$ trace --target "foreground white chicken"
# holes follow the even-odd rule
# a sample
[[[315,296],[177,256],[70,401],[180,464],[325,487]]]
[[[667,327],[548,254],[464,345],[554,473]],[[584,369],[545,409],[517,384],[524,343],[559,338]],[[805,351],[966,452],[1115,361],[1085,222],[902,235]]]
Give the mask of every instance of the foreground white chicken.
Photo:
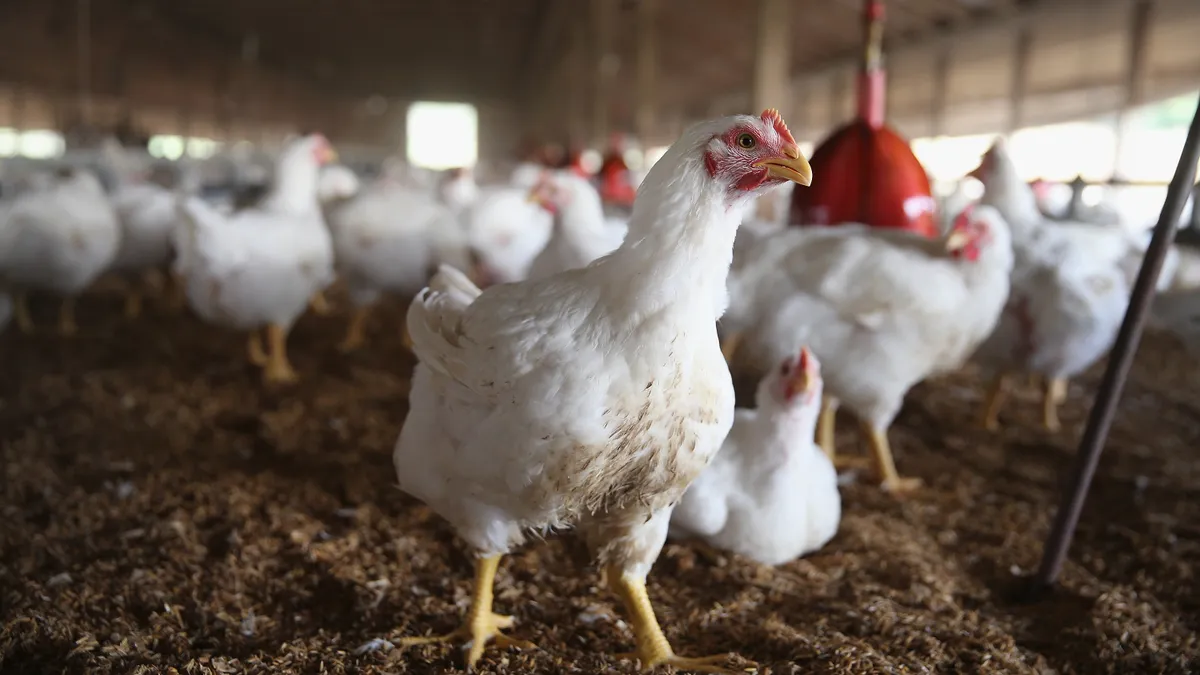
[[[759,381],[755,409],[737,409],[731,432],[713,462],[688,489],[672,516],[671,535],[701,537],[710,545],[739,554],[768,565],[779,565],[821,548],[835,535],[842,515],[836,470],[828,457],[813,439],[820,409],[823,388],[818,360],[804,347],[798,356],[790,356]]]
[[[482,292],[458,271],[444,266],[411,305],[407,319],[418,360],[410,395],[410,408],[393,455],[401,488],[425,502],[449,521],[479,557],[472,604],[463,627],[447,636],[405,639],[405,643],[469,641],[468,665],[476,663],[490,639],[504,645],[522,644],[500,634],[514,620],[492,612],[492,583],[501,557],[523,541],[526,533],[578,528],[629,612],[637,644],[635,655],[644,669],[666,664],[686,669],[718,671],[720,657],[693,659],[676,656],[658,625],[644,583],[664,541],[672,508],[717,451],[733,420],[733,389],[716,337],[715,322],[726,307],[725,282],[741,204],[787,180],[809,184],[811,172],[776,110],[757,117],[741,115],[706,122],[690,128],[654,167],[639,192],[624,244],[592,265],[539,280],[494,286]]]
[[[77,330],[74,314],[75,298],[109,267],[120,246],[120,225],[100,182],[92,173],[79,169],[64,169],[54,176],[37,179],[30,190],[0,204],[0,287],[13,291],[13,312],[18,328],[25,333],[33,332],[34,326],[28,310],[26,292],[32,290],[49,292],[62,297],[59,318],[59,333],[72,336]]]
[[[626,236],[628,226],[625,220],[605,216],[599,193],[588,180],[569,172],[547,172],[531,190],[530,197],[555,217],[554,228],[549,241],[530,266],[528,278],[539,279],[567,270],[585,266],[618,247]]]
[[[298,379],[286,353],[286,336],[313,296],[333,281],[333,247],[316,198],[319,168],[336,157],[326,138],[317,134],[292,140],[279,157],[275,184],[260,205],[225,216],[195,197],[181,202],[179,211],[185,222],[175,243],[179,252],[175,269],[185,280],[189,304],[203,319],[251,332],[248,348],[251,362],[262,367],[264,379],[269,382],[290,382]],[[267,348],[263,348],[257,330],[266,326]]]
[[[352,351],[365,345],[367,323],[371,310],[383,294],[388,293],[409,297],[420,291],[439,264],[447,264],[462,269],[468,269],[469,259],[465,233],[450,208],[439,202],[431,191],[413,188],[385,178],[375,182],[353,199],[330,210],[328,215],[335,249],[338,273],[346,282],[354,311],[341,347],[342,351]]]
[[[824,363],[826,404],[819,433],[821,445],[833,457],[833,415],[842,402],[859,418],[885,489],[902,492],[919,486],[920,480],[900,477],[896,470],[886,433],[910,388],[927,377],[958,368],[992,330],[1008,295],[1012,252],[1007,226],[994,209],[981,207],[964,213],[946,236],[936,240],[900,231],[851,225],[828,228],[796,228],[759,241],[750,268],[730,277],[731,297],[738,301],[722,323],[733,333],[727,337],[734,371],[757,377],[806,344]]]

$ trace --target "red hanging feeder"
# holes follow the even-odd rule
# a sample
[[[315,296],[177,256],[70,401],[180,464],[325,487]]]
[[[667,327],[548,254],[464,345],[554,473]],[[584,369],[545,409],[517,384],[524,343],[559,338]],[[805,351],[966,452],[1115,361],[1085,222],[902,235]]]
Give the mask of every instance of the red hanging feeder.
[[[789,220],[792,225],[835,225],[848,222],[858,222],[877,227],[901,228],[932,237],[939,233],[929,178],[906,140],[884,125],[885,70],[882,63],[883,5],[881,0],[865,0],[864,17],[866,35],[864,57],[859,77],[857,119],[836,131],[815,150],[810,161],[816,180],[810,188],[794,191]]]

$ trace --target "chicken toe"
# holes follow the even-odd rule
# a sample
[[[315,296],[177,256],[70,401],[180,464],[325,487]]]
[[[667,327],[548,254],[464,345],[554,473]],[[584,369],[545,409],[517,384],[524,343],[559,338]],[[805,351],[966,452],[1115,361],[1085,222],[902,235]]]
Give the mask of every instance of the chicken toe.
[[[60,335],[67,337],[75,335],[78,331],[78,329],[75,318],[75,299],[72,297],[64,297],[61,302],[59,316],[59,322],[58,326]]]
[[[616,654],[618,658],[635,659],[639,662],[640,668],[647,671],[662,665],[669,665],[683,671],[734,675],[745,671],[731,669],[721,665],[730,661],[732,655],[726,654],[695,658],[675,655],[657,621],[642,578],[624,572],[617,567],[611,566],[606,571],[606,578],[614,593],[618,595],[629,613],[636,642],[636,650],[631,653]]]
[[[494,580],[502,555],[481,557],[476,564],[476,574],[470,610],[462,626],[451,633],[439,636],[401,638],[399,645],[403,647],[431,644],[449,643],[461,641],[470,645],[467,657],[467,666],[471,670],[481,657],[485,648],[489,642],[503,649],[514,647],[522,649],[532,649],[537,647],[533,643],[503,635],[500,630],[511,627],[515,621],[514,617],[492,613]]]
[[[354,310],[344,338],[339,346],[339,350],[343,352],[349,352],[357,350],[365,345],[365,327],[370,311],[370,307],[359,307]]]
[[[322,291],[317,291],[310,299],[310,309],[319,316],[325,316],[331,313],[331,307],[324,295]]]
[[[24,291],[18,291],[13,295],[14,315],[19,331],[25,334],[32,334],[36,328],[28,307],[28,297]]]
[[[287,331],[282,327],[272,324],[267,327],[268,346],[266,363],[264,367],[264,380],[269,383],[287,384],[295,382],[299,379],[298,375],[292,367],[287,355],[286,344]]]
[[[866,422],[862,422],[862,428],[870,444],[877,471],[881,480],[881,487],[890,492],[899,494],[917,489],[923,484],[919,478],[906,478],[899,475],[896,469],[886,430],[877,428]]]

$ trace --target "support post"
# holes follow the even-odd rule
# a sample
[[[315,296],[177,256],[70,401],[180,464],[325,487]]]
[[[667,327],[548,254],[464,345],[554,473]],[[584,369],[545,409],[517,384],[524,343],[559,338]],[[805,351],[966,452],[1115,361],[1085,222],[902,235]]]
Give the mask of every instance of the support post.
[[[791,35],[790,30],[790,0],[758,0],[757,22],[756,27],[752,98],[752,109],[757,112],[767,108],[785,108],[793,103],[790,94]],[[781,110],[786,117],[790,110]]]
[[[618,58],[612,49],[615,0],[591,0],[592,50],[591,58],[593,87],[592,96],[592,119],[591,140],[594,147],[603,148],[609,133],[609,111],[612,83],[619,66]]]
[[[1030,59],[1033,43],[1033,34],[1029,23],[1020,23],[1016,30],[1013,58],[1012,83],[1010,92],[1010,103],[1007,132],[1011,134],[1022,127],[1024,123],[1025,104],[1028,92],[1028,85],[1030,65]]]
[[[946,115],[948,104],[948,85],[950,70],[950,49],[944,45],[939,47],[936,53],[933,74],[934,79],[933,83],[934,87],[931,103],[931,125],[930,136],[935,137],[943,136],[945,132]]]
[[[1061,572],[1116,410],[1116,406],[1129,372],[1149,311],[1162,265],[1175,234],[1182,210],[1195,181],[1200,154],[1200,107],[1198,107],[1188,133],[1158,221],[1132,291],[1126,315],[1108,359],[1108,363],[1097,393],[1074,461],[1069,489],[1064,492],[1050,533],[1045,543],[1042,561],[1033,580],[1033,592],[1037,594],[1047,590],[1056,583]]]
[[[637,24],[636,105],[635,124],[640,144],[643,150],[649,146],[656,128],[655,86],[657,71],[656,35],[655,26],[657,14],[657,0],[641,0],[637,12]]]
[[[1149,32],[1153,20],[1154,0],[1139,0],[1131,6],[1131,19],[1127,36],[1126,67],[1123,89],[1123,100],[1115,121],[1116,142],[1114,152],[1114,163],[1113,178],[1122,177],[1121,165],[1124,152],[1129,117],[1135,107],[1144,102],[1148,67]]]

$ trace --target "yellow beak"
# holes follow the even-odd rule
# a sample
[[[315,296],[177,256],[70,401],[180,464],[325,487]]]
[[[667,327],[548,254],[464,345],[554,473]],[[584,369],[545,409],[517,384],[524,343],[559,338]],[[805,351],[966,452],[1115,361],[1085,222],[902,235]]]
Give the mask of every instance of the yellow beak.
[[[812,176],[812,169],[808,162],[801,154],[798,147],[794,145],[788,145],[783,148],[784,157],[776,157],[759,160],[753,164],[757,167],[766,167],[769,176],[792,181],[804,186],[811,186]]]
[[[959,250],[967,246],[970,241],[970,237],[968,233],[961,230],[954,230],[946,237],[945,244],[945,251],[950,252]]]

